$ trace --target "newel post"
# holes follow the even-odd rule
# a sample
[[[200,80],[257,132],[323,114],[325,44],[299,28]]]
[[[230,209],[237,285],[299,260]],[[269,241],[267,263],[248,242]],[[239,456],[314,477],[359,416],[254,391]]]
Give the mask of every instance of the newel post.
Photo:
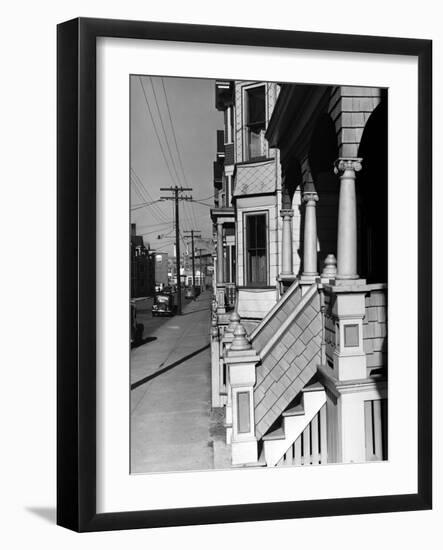
[[[253,390],[256,380],[256,366],[259,361],[259,357],[247,339],[244,327],[239,322],[234,331],[233,339],[226,356],[225,362],[228,366],[232,407],[232,435],[231,439],[232,451],[232,464],[236,465],[257,463],[258,459],[258,453],[257,440],[255,434],[254,395]]]
[[[227,444],[231,444],[232,434],[232,394],[231,389],[229,368],[226,362],[226,358],[234,337],[234,331],[240,321],[240,317],[237,311],[237,302],[235,308],[231,314],[229,320],[229,324],[225,330],[222,341],[222,366],[221,375],[224,375],[225,383],[226,402],[225,403],[225,419],[226,441]]]

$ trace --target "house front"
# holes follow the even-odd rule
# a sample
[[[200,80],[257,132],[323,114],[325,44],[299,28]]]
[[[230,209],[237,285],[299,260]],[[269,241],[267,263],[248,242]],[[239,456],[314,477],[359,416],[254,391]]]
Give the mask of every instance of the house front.
[[[211,213],[217,237],[215,297],[212,325],[212,406],[225,408],[226,441],[231,447],[232,465],[300,465],[330,462],[358,462],[387,459],[387,93],[384,89],[247,82],[216,82],[216,105],[225,112],[224,157],[220,165],[219,202]],[[228,267],[235,257],[235,271]]]

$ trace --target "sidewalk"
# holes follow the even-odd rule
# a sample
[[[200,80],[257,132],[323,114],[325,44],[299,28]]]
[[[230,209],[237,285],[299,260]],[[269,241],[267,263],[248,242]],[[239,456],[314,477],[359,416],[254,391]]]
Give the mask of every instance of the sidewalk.
[[[220,444],[220,415],[211,414],[209,325],[210,321],[210,292],[205,292],[196,300],[184,306],[182,316],[174,316],[149,334],[155,339],[131,351],[131,473],[141,473],[165,471],[204,470],[214,468],[214,438]]]

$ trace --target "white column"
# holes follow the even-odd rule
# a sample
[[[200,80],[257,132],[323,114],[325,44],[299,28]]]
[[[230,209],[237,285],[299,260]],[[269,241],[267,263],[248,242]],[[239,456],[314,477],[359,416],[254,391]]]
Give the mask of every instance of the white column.
[[[228,106],[226,110],[226,143],[231,143],[232,141],[232,133],[231,120],[231,116],[232,106]]]
[[[304,240],[304,246],[303,269],[302,278],[313,278],[318,275],[317,268],[317,235],[316,212],[316,203],[318,200],[318,196],[312,183],[308,183],[305,187],[303,194],[303,200],[306,204],[305,211]]]
[[[357,268],[357,210],[355,184],[355,175],[357,171],[361,170],[361,158],[341,158],[336,161],[335,169],[335,173],[340,175],[339,209],[338,216],[337,260],[337,279],[340,280],[358,279]]]
[[[224,275],[224,268],[223,245],[223,225],[222,220],[218,219],[217,222],[217,289],[217,313],[221,314],[225,313],[225,298]]]
[[[292,225],[293,209],[282,209],[280,213],[282,220],[282,260],[281,275],[293,275],[292,249]]]
[[[217,285],[223,284],[224,280],[224,271],[223,266],[224,268],[223,247],[223,224],[220,218],[217,222]]]

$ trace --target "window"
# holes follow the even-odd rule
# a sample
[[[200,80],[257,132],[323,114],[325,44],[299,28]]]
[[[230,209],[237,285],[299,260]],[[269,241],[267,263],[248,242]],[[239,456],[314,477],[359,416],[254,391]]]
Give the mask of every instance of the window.
[[[261,214],[246,214],[245,238],[246,258],[246,284],[249,286],[256,286],[258,287],[267,285],[267,216],[265,212]]]
[[[265,86],[260,86],[246,90],[246,148],[247,160],[251,160],[265,156],[265,137],[264,139],[266,118],[265,115]]]

